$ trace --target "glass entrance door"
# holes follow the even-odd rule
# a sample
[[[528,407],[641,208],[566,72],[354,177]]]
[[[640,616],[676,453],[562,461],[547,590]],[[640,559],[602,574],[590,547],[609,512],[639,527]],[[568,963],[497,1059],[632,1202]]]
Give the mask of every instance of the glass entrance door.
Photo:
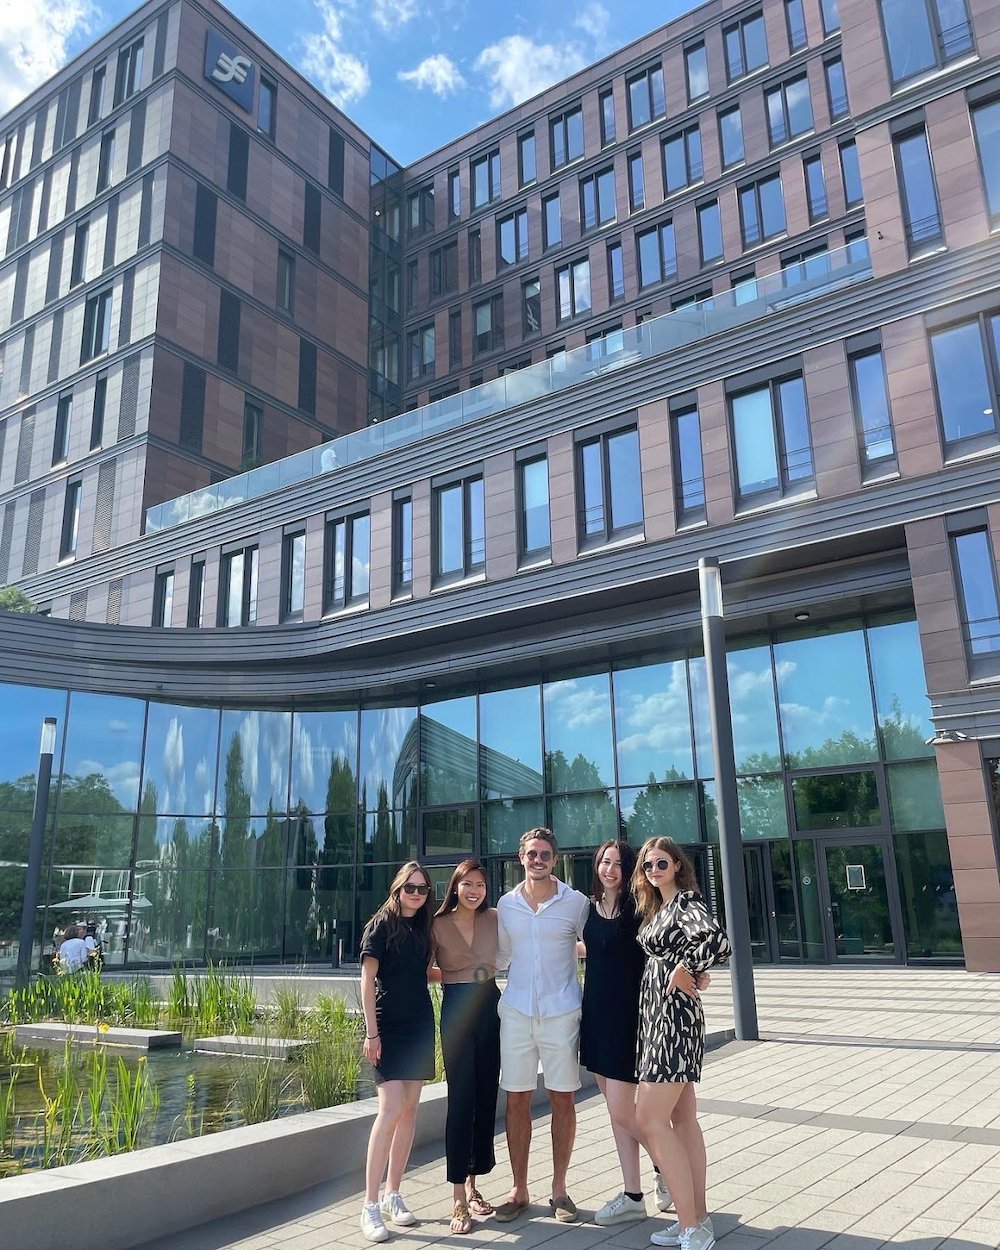
[[[766,847],[758,846],[745,846],[744,853],[751,949],[754,963],[769,963],[774,961],[774,948],[772,940],[772,923],[774,916],[774,909],[770,902],[770,893],[767,880]]]
[[[893,890],[889,875],[891,871],[890,847],[887,838],[867,841],[829,842],[821,843],[821,861],[824,869],[826,904],[826,925],[830,951],[835,961],[899,962],[902,954],[896,938],[898,926],[894,924]]]

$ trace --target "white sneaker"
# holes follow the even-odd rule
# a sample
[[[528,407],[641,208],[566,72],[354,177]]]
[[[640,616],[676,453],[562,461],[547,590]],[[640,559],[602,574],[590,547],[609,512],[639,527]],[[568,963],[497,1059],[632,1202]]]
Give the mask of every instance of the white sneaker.
[[[711,1250],[716,1244],[713,1231],[707,1219],[706,1222],[698,1226],[689,1228],[682,1232],[680,1242],[680,1250]]]
[[[675,1222],[664,1230],[651,1234],[650,1239],[651,1243],[659,1246],[678,1247],[682,1246],[682,1230],[679,1222]],[[708,1246],[714,1243],[714,1231],[711,1218],[709,1215],[700,1227],[708,1233],[712,1240],[703,1247],[697,1247],[696,1250],[708,1250]]]
[[[673,1209],[673,1202],[668,1189],[664,1183],[661,1175],[656,1173],[655,1203],[658,1211],[665,1212]]]
[[[388,1218],[393,1223],[400,1226],[410,1226],[416,1224],[416,1218],[403,1199],[398,1191],[385,1192],[380,1205],[382,1215]]]
[[[360,1220],[360,1225],[363,1236],[368,1240],[374,1242],[384,1242],[388,1240],[389,1234],[384,1224],[378,1203],[367,1203],[363,1205]]]
[[[646,1218],[645,1202],[635,1200],[621,1192],[602,1206],[595,1214],[594,1219],[596,1224],[603,1226],[608,1226],[633,1220]]]

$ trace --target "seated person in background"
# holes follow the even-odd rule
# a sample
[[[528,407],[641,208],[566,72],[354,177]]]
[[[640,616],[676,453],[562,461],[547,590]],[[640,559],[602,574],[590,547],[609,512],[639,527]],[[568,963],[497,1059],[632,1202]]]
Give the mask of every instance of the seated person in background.
[[[80,929],[74,923],[66,927],[57,955],[62,971],[66,973],[74,973],[87,965],[89,953],[86,943],[80,935]]]

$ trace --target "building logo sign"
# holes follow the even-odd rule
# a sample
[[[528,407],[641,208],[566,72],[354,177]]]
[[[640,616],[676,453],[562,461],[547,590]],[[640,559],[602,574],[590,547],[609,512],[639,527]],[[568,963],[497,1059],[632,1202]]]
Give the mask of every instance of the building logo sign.
[[[243,109],[249,113],[254,112],[255,67],[252,59],[243,54],[217,31],[211,28],[207,31],[204,72],[206,77]]]

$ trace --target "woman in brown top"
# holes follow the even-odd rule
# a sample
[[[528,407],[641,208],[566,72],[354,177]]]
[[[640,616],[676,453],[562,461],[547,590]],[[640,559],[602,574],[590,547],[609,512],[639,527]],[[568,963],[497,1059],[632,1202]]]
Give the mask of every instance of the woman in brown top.
[[[469,1214],[490,1215],[494,1210],[476,1188],[476,1177],[490,1172],[495,1165],[494,1138],[500,1064],[498,1002],[500,994],[495,981],[498,934],[496,909],[488,907],[486,872],[478,859],[466,859],[454,870],[443,902],[432,923],[432,941],[444,991],[441,1020],[442,1051],[448,1086],[446,1133],[447,1180],[453,1184],[452,1233],[469,1233],[473,1225]]]

